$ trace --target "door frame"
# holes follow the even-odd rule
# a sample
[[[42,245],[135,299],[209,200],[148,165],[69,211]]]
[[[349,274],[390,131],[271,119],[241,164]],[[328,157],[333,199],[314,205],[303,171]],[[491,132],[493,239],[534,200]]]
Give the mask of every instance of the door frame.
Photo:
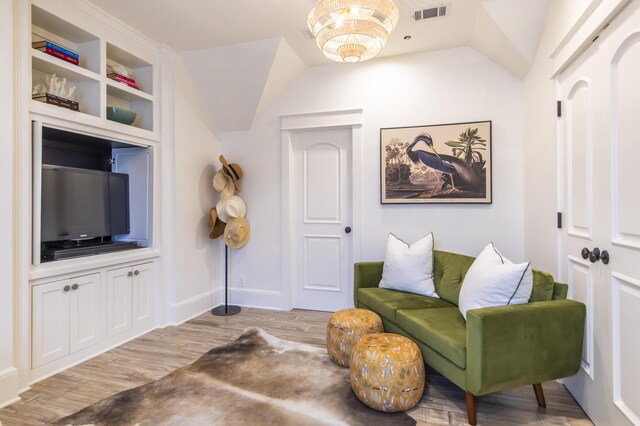
[[[352,231],[352,258],[353,262],[361,261],[362,251],[362,229],[361,220],[362,216],[361,177],[362,115],[362,109],[345,110],[281,116],[281,129],[282,187],[282,262],[281,266],[282,286],[282,310],[291,310],[293,305],[293,290],[292,286],[293,266],[293,253],[291,249],[293,242],[293,223],[291,219],[294,215],[293,194],[293,137],[296,132],[301,131],[340,129],[351,129],[351,163],[349,167],[351,171],[351,177]],[[349,275],[353,280],[353,271]]]

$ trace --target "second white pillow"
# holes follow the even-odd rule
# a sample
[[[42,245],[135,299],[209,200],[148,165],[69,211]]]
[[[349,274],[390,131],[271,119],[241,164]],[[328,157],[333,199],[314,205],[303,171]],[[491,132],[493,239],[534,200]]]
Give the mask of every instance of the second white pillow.
[[[490,242],[473,262],[464,279],[459,296],[459,309],[465,319],[467,310],[488,307],[527,303],[532,291],[533,281],[530,263],[514,264],[506,258]]]
[[[408,292],[433,297],[439,297],[436,292],[433,277],[433,234],[431,233],[410,245],[399,239],[394,234],[389,234],[382,277],[379,287]]]

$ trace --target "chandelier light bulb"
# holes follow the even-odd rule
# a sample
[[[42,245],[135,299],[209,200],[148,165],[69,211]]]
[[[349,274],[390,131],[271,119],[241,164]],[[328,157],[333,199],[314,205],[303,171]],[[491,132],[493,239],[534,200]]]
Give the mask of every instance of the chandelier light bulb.
[[[389,35],[397,24],[399,14],[396,6],[392,0],[318,0],[314,7],[310,12],[307,18],[308,29],[314,34],[318,47],[327,58],[339,62],[360,62],[374,57],[379,54],[386,43]]]

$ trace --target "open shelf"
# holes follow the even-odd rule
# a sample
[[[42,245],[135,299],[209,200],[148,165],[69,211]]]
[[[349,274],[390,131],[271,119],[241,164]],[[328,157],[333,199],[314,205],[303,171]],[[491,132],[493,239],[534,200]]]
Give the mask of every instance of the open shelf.
[[[31,42],[47,40],[79,54],[79,65],[74,64],[34,48],[31,49],[32,87],[46,79],[47,74],[66,79],[67,84],[77,87],[71,99],[79,103],[79,112],[35,101],[31,101],[31,111],[120,132],[130,132],[138,136],[157,140],[154,118],[155,111],[153,54],[148,54],[134,45],[130,46],[134,54],[127,50],[128,43],[124,40],[112,41],[110,34],[97,27],[95,32],[71,9],[55,8],[55,2],[36,0],[31,4]],[[113,106],[130,110],[136,112],[136,119],[132,125],[126,125],[108,120],[105,107]],[[125,67],[123,74],[135,80],[139,90],[131,87],[107,77],[111,67],[119,64]]]

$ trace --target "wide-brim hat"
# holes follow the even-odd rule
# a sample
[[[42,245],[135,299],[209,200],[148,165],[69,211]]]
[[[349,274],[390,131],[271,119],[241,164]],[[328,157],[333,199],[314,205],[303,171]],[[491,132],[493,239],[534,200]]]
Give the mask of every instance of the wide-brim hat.
[[[226,160],[223,155],[220,155],[219,160],[223,165],[222,169],[225,174],[231,178],[237,191],[241,191],[239,180],[243,175],[243,172],[241,168],[237,163],[233,163],[229,164]]]
[[[208,220],[208,227],[212,228],[209,234],[209,239],[216,239],[223,235],[226,223],[224,222],[218,217],[216,208],[210,208],[210,214]]]
[[[243,217],[237,217],[235,218],[231,218],[227,224],[224,231],[224,241],[227,246],[232,249],[237,249],[243,247],[248,242],[250,235],[250,227],[248,221]]]

